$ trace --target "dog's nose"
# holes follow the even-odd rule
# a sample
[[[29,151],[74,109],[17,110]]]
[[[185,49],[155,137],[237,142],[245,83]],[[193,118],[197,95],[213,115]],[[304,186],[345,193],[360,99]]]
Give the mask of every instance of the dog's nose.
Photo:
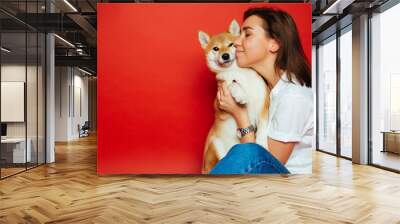
[[[225,60],[229,60],[230,57],[228,53],[224,53],[222,56],[222,59]]]

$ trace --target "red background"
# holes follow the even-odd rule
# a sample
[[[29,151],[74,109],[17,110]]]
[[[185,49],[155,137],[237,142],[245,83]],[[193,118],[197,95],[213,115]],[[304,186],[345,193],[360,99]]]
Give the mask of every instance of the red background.
[[[200,4],[182,3],[142,4],[104,4],[98,4],[98,157],[97,170],[99,174],[200,174],[204,142],[214,119],[213,102],[216,91],[215,77],[207,68],[204,54],[198,40],[198,30],[202,30],[210,34],[215,34],[226,30],[234,17],[241,25],[243,12],[251,6],[268,6],[282,9],[290,13],[296,22],[307,58],[311,61],[311,4],[226,3]]]

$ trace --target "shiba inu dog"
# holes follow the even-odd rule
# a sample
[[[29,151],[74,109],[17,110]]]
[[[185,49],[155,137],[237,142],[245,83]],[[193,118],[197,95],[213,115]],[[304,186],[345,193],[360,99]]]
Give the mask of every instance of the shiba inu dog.
[[[257,128],[256,137],[256,142],[265,147],[267,139],[265,133],[269,104],[269,91],[265,82],[254,70],[247,68],[241,68],[237,65],[235,56],[236,50],[233,42],[240,36],[240,27],[236,20],[232,20],[228,32],[224,32],[210,37],[207,33],[200,31],[198,33],[199,42],[204,50],[207,64],[210,70],[216,74],[216,78],[218,82],[225,82],[231,94],[236,102],[243,105],[246,105],[251,124]],[[230,148],[236,144],[241,143],[237,133],[237,126],[233,117],[229,114],[219,109],[217,103],[217,97],[214,101],[215,117],[214,122],[208,134],[205,144],[202,172],[204,174],[209,173],[216,163],[226,155]]]

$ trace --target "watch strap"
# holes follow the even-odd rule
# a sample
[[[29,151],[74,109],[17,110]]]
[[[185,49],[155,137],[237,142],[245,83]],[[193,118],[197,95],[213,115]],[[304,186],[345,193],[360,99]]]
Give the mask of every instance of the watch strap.
[[[248,126],[250,127],[244,128],[237,128],[237,129],[240,133],[241,137],[240,135],[241,138],[248,134],[248,133],[252,132],[256,132],[256,127],[253,125]]]

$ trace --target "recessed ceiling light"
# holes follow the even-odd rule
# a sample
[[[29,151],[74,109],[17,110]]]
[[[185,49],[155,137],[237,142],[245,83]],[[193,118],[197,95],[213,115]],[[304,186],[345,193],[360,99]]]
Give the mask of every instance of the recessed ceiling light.
[[[353,3],[356,0],[335,0],[327,9],[326,8],[322,14],[326,15],[327,14],[342,14],[344,9]]]
[[[69,2],[67,1],[69,0],[64,0],[64,1],[73,11],[78,12],[78,10]]]
[[[53,35],[68,45],[74,48],[75,48],[75,45],[74,45],[65,39],[60,36],[56,34]]]
[[[89,72],[78,67],[78,71],[79,70],[84,73],[90,75],[90,76],[93,75],[93,74]]]
[[[10,53],[12,51],[6,48],[2,47],[1,46],[1,51],[3,51],[7,53]]]

